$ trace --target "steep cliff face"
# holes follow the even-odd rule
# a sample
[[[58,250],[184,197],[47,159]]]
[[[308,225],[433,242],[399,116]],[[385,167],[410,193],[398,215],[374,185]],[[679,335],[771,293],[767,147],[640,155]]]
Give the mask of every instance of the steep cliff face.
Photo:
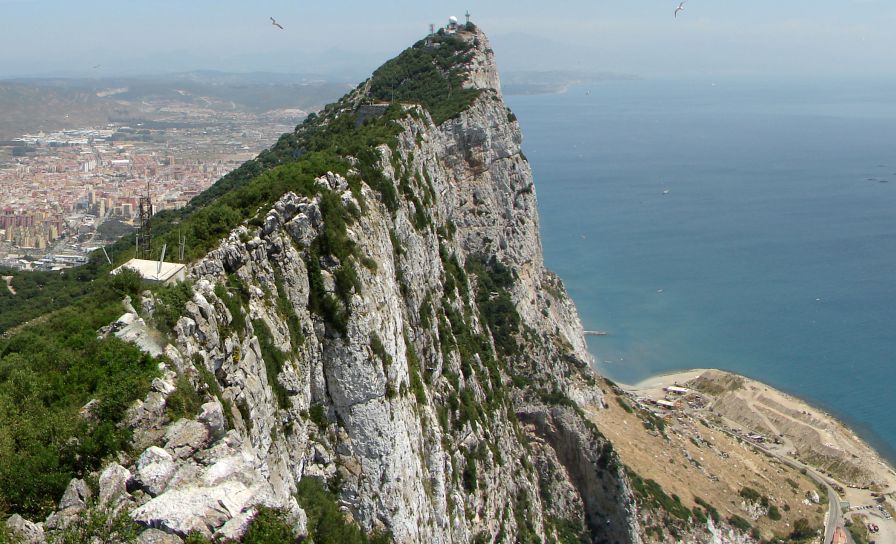
[[[39,543],[44,532],[82,526],[96,507],[112,520],[127,516],[141,527],[140,542],[177,543],[192,533],[218,540],[241,539],[258,513],[273,510],[300,534],[326,541],[335,521],[321,522],[321,494],[333,494],[338,523],[356,524],[366,533],[402,543],[559,542],[641,543],[680,538],[655,531],[647,538],[641,524],[661,525],[663,516],[637,507],[643,501],[609,442],[584,415],[605,402],[591,367],[577,312],[559,279],[543,266],[533,174],[520,149],[521,129],[503,102],[494,56],[483,33],[473,30],[422,41],[341,100],[282,140],[274,156],[281,163],[253,176],[255,193],[234,193],[241,185],[232,179],[203,196],[203,206],[234,194],[251,196],[268,191],[273,198],[261,207],[233,202],[206,215],[226,217],[235,207],[249,212],[228,224],[229,233],[190,267],[191,296],[167,338],[150,328],[164,301],[149,292],[116,323],[100,332],[131,340],[161,358],[161,373],[148,396],[127,412],[135,448],[104,468],[96,485],[73,479],[54,514],[39,526],[17,518],[15,530]],[[410,87],[419,98],[387,106],[370,102]],[[692,526],[695,541],[726,542],[710,527]],[[320,164],[337,165],[323,175]]]
[[[167,351],[173,370],[131,417],[138,443],[147,448],[132,467],[132,487],[141,488],[132,517],[145,526],[182,536],[192,531],[219,536],[238,536],[259,504],[286,510],[300,530],[314,533],[294,496],[303,478],[319,479],[337,490],[342,509],[365,530],[391,534],[396,542],[553,541],[576,536],[597,542],[639,542],[633,497],[611,447],[584,418],[576,402],[600,403],[576,311],[558,279],[543,267],[532,172],[520,151],[521,130],[503,102],[492,52],[483,33],[470,32],[460,35],[469,44],[464,85],[479,94],[458,116],[437,125],[424,107],[405,103],[396,144],[378,146],[379,166],[385,180],[399,190],[391,203],[377,191],[356,171],[319,177],[316,195],[284,194],[264,217],[262,227],[239,226],[218,247],[190,268],[195,293]],[[186,377],[207,396],[200,415],[170,424],[164,415],[164,399],[177,374]],[[320,251],[322,236],[332,245],[339,231],[352,249],[350,258]],[[343,217],[332,212],[334,205],[351,212]]]

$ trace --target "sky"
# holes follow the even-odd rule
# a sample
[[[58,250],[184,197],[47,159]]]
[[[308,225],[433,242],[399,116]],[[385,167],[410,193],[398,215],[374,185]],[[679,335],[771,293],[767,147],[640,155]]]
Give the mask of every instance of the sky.
[[[343,1],[339,0],[0,0],[0,78],[30,75],[109,75],[170,72],[202,69],[324,74],[355,79],[424,35],[430,22],[443,24],[451,14],[461,17],[468,8],[474,21],[491,37],[502,70],[543,70],[557,68],[635,74],[645,77],[680,75],[792,75],[801,76],[896,75],[896,3],[891,0],[689,0],[678,19],[671,17],[678,0],[468,0],[464,2],[420,0]],[[286,28],[282,32],[269,23],[272,15]]]

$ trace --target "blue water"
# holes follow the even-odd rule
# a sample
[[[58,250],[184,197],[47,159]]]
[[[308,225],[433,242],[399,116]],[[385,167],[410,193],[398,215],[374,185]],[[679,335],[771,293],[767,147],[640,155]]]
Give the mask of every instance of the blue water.
[[[719,367],[754,377],[822,406],[851,425],[896,462],[896,187],[896,82],[771,82],[733,80],[719,81],[638,81],[605,83],[559,95],[507,97],[525,134],[524,150],[534,168],[546,263],[564,279],[578,307],[586,329],[608,330],[612,335],[588,339],[600,372],[628,384],[662,372],[695,367]]]

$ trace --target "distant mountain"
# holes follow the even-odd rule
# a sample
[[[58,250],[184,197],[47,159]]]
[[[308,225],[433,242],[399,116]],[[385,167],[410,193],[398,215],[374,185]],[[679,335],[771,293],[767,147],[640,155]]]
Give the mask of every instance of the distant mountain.
[[[296,108],[312,112],[341,95],[352,86],[317,74],[282,74],[265,72],[233,73],[213,71],[193,71],[172,74],[106,78],[25,78],[0,82],[0,139],[11,138],[29,132],[103,124],[114,118],[140,116],[153,117],[144,106],[144,102],[160,102],[201,105],[206,108],[240,109],[257,113],[277,109]]]
[[[30,62],[13,58],[0,59],[0,78],[83,78],[140,77],[144,74],[177,73],[191,73],[195,71],[218,71],[223,73],[316,74],[328,80],[347,80],[356,81],[367,77],[379,64],[382,58],[390,56],[395,52],[373,51],[352,51],[336,48],[328,48],[321,50],[281,50],[220,55],[188,50],[178,50],[154,53],[146,56],[129,56],[112,51],[97,51],[86,60],[81,56],[75,59],[59,58],[42,62],[40,70],[36,71]]]

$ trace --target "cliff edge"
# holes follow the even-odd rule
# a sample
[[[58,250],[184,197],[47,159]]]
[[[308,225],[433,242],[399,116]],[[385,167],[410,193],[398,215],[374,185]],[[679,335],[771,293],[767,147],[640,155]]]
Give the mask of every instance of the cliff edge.
[[[118,540],[133,520],[141,543],[251,539],[274,526],[317,542],[645,542],[638,503],[651,499],[640,494],[611,444],[585,415],[605,404],[575,309],[560,280],[543,266],[533,174],[521,150],[521,127],[504,103],[493,52],[485,35],[471,25],[428,37],[385,64],[356,89],[307,120],[269,150],[220,181],[177,216],[163,216],[155,230],[159,244],[186,234],[192,257],[187,285],[143,291],[138,304],[100,334],[134,340],[158,358],[159,374],[145,398],[129,409],[123,423],[132,433],[132,447],[95,474],[98,480],[73,479],[50,517],[38,525],[16,518],[16,530],[42,540],[44,532],[80,530],[101,511]],[[742,542],[746,536],[725,540],[706,519],[685,523],[701,542]],[[659,531],[650,542],[672,541],[682,535]]]

